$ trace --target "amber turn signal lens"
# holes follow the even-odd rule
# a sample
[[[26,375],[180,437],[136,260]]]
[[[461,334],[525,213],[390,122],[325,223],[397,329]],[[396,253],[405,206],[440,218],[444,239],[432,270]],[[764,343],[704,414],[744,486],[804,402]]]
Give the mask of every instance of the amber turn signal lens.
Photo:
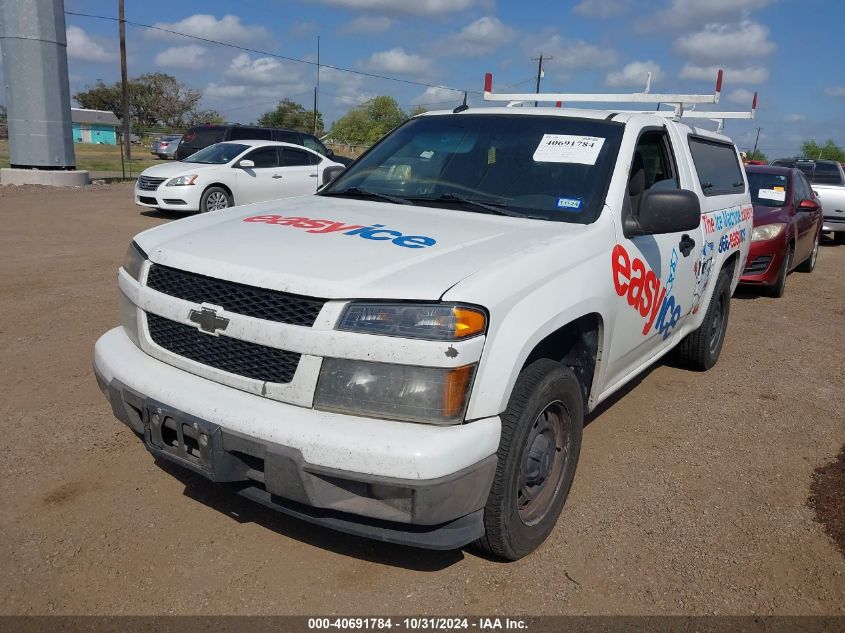
[[[474,365],[468,365],[450,370],[447,374],[443,386],[443,418],[449,418],[455,416],[463,411],[465,400],[468,390],[469,382],[473,375],[474,371]]]
[[[454,307],[455,325],[455,338],[463,338],[484,332],[486,327],[486,318],[483,312],[465,307]]]

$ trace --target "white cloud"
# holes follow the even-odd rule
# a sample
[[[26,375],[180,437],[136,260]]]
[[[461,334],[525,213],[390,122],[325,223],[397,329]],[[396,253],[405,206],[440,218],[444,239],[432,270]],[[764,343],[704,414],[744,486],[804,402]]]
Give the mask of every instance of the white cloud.
[[[194,45],[175,47],[168,48],[156,55],[154,62],[157,66],[187,69],[199,69],[206,65],[206,54],[208,49],[202,46]]]
[[[462,92],[447,88],[438,86],[436,87],[429,87],[412,101],[413,104],[429,106],[433,109],[445,108],[452,104],[456,106],[462,102],[463,96]]]
[[[738,17],[752,10],[762,8],[774,2],[776,0],[673,0],[668,9],[661,10],[638,22],[636,26],[641,31],[653,31],[668,28],[679,29],[710,22]]]
[[[339,32],[346,33],[374,33],[386,31],[392,27],[394,23],[392,19],[385,16],[360,16],[342,27]]]
[[[738,68],[727,67],[721,67],[724,71],[724,78],[726,82],[732,82],[744,84],[758,84],[768,80],[769,72],[765,67],[753,66]],[[682,69],[679,75],[682,79],[709,81],[715,82],[720,67],[715,65],[709,66],[701,66],[694,64],[686,64]]]
[[[574,70],[600,68],[609,66],[615,63],[617,56],[614,50],[605,48],[579,40],[573,40],[556,33],[551,33],[537,41],[533,40],[524,44],[525,50],[533,57],[543,54],[544,58],[552,58],[543,64],[547,71],[554,71],[558,78],[563,79],[568,78],[568,72]]]
[[[68,58],[89,62],[110,62],[116,59],[116,55],[94,40],[81,28],[74,26],[70,26],[66,28],[67,50],[67,54]]]
[[[224,73],[228,77],[235,79],[241,83],[270,84],[297,83],[301,78],[301,72],[291,64],[271,57],[261,57],[253,60],[247,53],[241,53],[234,58]]]
[[[395,14],[430,15],[440,15],[462,11],[476,4],[478,0],[315,0],[320,3],[352,10],[369,10]]]
[[[605,83],[609,86],[619,87],[620,86],[633,86],[642,88],[645,86],[649,71],[652,75],[652,84],[659,81],[663,78],[664,73],[658,64],[650,60],[646,61],[637,61],[627,64],[622,70],[611,72],[607,74]]]
[[[784,118],[785,123],[797,123],[805,121],[807,117],[803,114],[799,113],[789,113]]]
[[[626,12],[630,6],[632,0],[583,0],[573,8],[573,11],[584,16],[605,19]]]
[[[155,23],[155,27],[204,38],[227,42],[244,43],[267,38],[269,33],[262,25],[249,26],[242,24],[238,16],[226,15],[219,20],[210,14],[195,14],[174,23],[159,22]],[[180,36],[147,28],[144,33],[148,37],[156,39],[171,39],[178,38]]]
[[[419,55],[406,53],[403,49],[398,47],[389,50],[373,53],[366,63],[366,67],[370,70],[377,72],[422,76],[430,74],[432,69],[430,60]]]
[[[738,24],[707,24],[702,31],[683,35],[676,40],[675,47],[679,52],[692,58],[697,62],[727,62],[756,57],[763,57],[773,52],[776,47],[768,38],[769,31],[767,27],[750,20],[744,20]]]
[[[845,97],[845,86],[836,86],[825,89],[825,94],[829,96],[836,97]]]
[[[491,54],[500,46],[512,40],[516,35],[516,31],[503,23],[496,17],[482,17],[468,25],[459,32],[453,33],[442,38],[437,48],[442,55],[459,55],[469,57],[478,57]]]
[[[203,91],[203,96],[214,98],[228,98],[244,96],[247,91],[247,87],[244,85],[220,84],[212,82],[212,83],[207,84]]]
[[[735,103],[750,107],[753,99],[754,92],[747,89],[735,89],[727,95],[727,99],[733,103]]]
[[[364,82],[364,78],[360,75],[325,67],[320,70],[321,85],[331,85],[331,90],[325,92],[330,92],[334,99],[335,106],[354,107],[377,95],[363,90],[362,86]]]

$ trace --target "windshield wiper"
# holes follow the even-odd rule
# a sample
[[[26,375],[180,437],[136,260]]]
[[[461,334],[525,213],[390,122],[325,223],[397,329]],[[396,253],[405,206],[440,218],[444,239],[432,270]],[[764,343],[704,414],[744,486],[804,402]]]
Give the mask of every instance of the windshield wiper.
[[[358,187],[349,187],[340,191],[321,192],[319,195],[334,196],[345,196],[371,198],[390,202],[398,204],[409,205],[414,204],[411,200],[404,198],[387,194],[365,190]]]
[[[547,219],[542,217],[529,215],[508,210],[505,203],[493,201],[489,201],[483,202],[479,200],[469,198],[453,193],[444,193],[437,198],[412,198],[416,201],[441,202],[455,202],[466,206],[475,208],[493,214],[511,217],[535,219]]]

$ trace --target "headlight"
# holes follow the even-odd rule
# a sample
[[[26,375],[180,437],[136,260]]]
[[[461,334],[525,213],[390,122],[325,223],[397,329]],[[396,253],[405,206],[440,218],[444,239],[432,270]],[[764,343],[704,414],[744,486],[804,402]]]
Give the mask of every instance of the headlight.
[[[776,237],[782,233],[786,225],[782,223],[774,223],[776,224],[771,224],[754,227],[752,231],[751,241],[754,242],[770,240]]]
[[[196,173],[192,175],[185,175],[174,178],[170,180],[166,183],[166,186],[175,186],[194,185],[195,180],[199,177]]]
[[[368,303],[352,303],[345,310],[337,326],[338,330],[402,337],[417,338],[432,340],[457,340],[483,333],[486,328],[486,316],[482,309],[458,305],[438,304]]]
[[[467,397],[475,370],[475,364],[456,368],[431,368],[332,358],[325,358],[322,363],[314,404],[316,409],[370,417],[445,425],[462,423],[467,403]]]
[[[139,282],[141,281],[141,273],[145,262],[147,258],[146,254],[140,249],[135,242],[132,242],[129,247],[125,256],[123,264],[123,269],[132,277]]]

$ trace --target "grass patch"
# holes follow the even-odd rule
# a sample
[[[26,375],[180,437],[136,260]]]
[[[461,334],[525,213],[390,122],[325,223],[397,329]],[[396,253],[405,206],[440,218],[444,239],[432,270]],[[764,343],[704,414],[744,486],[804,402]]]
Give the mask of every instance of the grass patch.
[[[121,173],[121,147],[114,145],[100,145],[79,143],[74,145],[77,170],[102,171]],[[131,174],[135,176],[148,167],[165,162],[151,155],[148,147],[135,145],[132,149],[132,157],[131,166],[127,161],[126,166],[127,177],[131,167]],[[10,163],[9,150],[9,141],[0,139],[0,167],[9,167]]]

